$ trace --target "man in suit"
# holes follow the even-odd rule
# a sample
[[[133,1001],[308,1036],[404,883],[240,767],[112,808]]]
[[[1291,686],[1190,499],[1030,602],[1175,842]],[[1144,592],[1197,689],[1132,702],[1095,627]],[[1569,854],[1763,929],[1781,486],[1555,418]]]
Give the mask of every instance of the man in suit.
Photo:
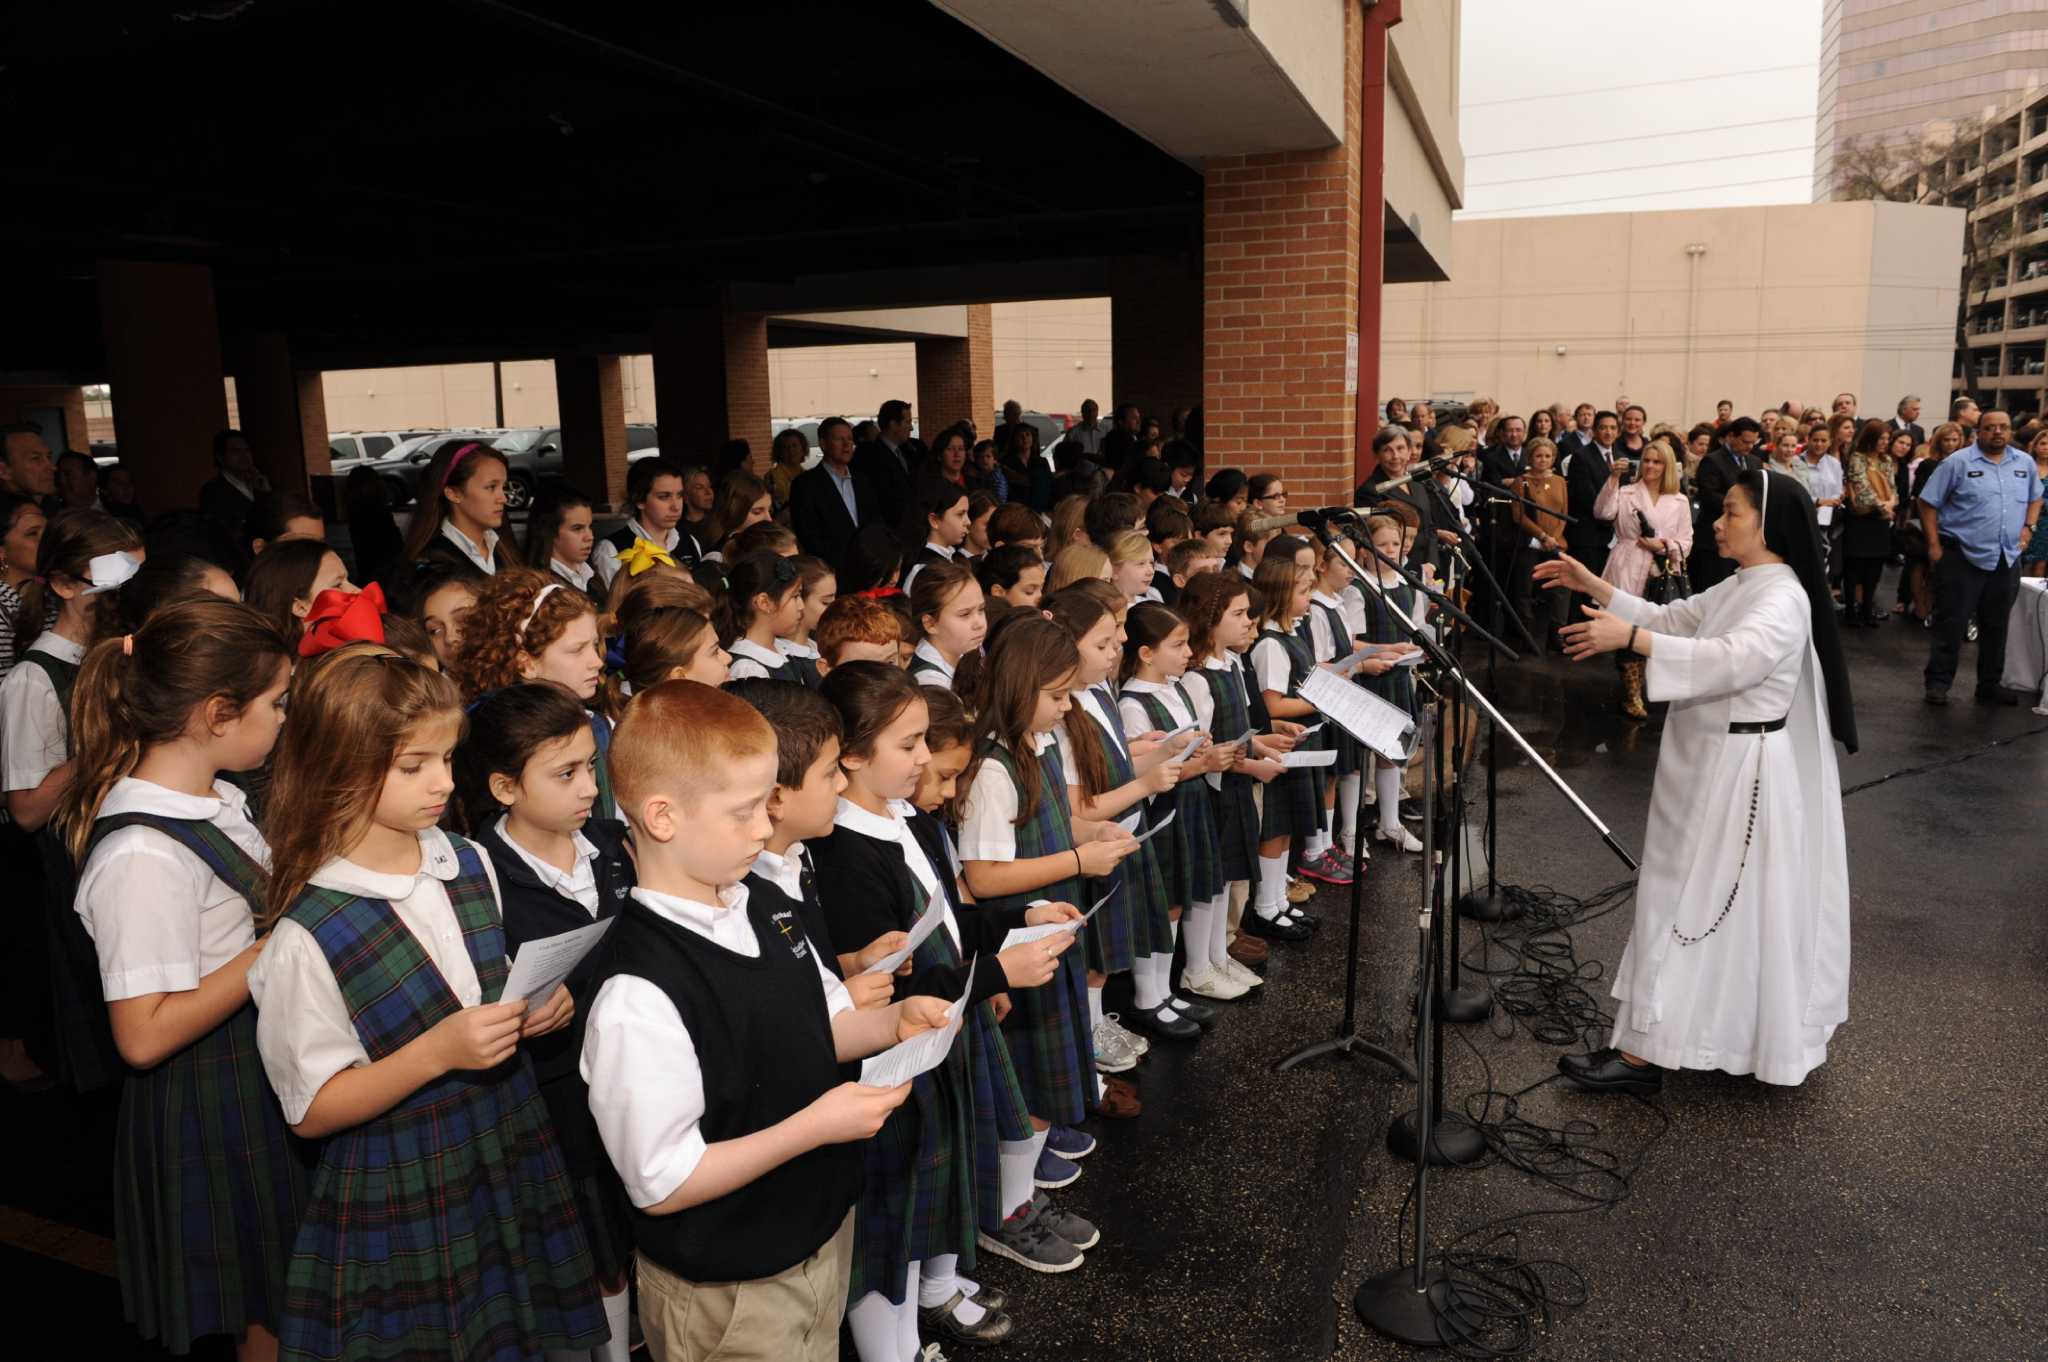
[[[1558,466],[1562,468],[1566,459],[1581,449],[1591,446],[1596,410],[1592,404],[1581,402],[1573,411],[1571,424],[1568,428],[1561,426],[1556,441],[1559,459]]]
[[[1894,429],[1909,432],[1913,437],[1916,446],[1926,442],[1926,434],[1918,422],[1922,404],[1919,396],[1909,395],[1900,400],[1897,407],[1897,413],[1892,423]]]
[[[898,398],[883,402],[877,416],[877,437],[859,446],[853,454],[852,471],[871,485],[884,507],[907,507],[912,494],[914,466],[910,436],[912,420],[911,404]]]
[[[885,505],[871,483],[852,469],[855,456],[851,425],[836,415],[820,423],[817,436],[823,457],[819,465],[799,475],[791,484],[790,505],[791,525],[804,551],[817,556],[839,569],[857,530],[881,517]]]
[[[1511,415],[1502,420],[1499,440],[1482,452],[1481,475],[1484,480],[1502,485],[1523,472],[1526,424],[1522,417]]]
[[[1723,443],[1703,458],[1695,477],[1695,516],[1694,543],[1688,563],[1688,576],[1695,592],[1703,591],[1727,578],[1734,571],[1733,561],[1721,556],[1716,546],[1712,527],[1721,515],[1727,492],[1744,472],[1762,467],[1762,460],[1753,452],[1763,431],[1757,420],[1744,416],[1731,421]]]
[[[256,468],[250,443],[239,430],[228,429],[216,433],[212,447],[217,476],[201,486],[199,500],[202,515],[230,533],[237,544],[244,542],[243,528],[258,494],[269,490],[269,483]]]
[[[1103,440],[1098,460],[1099,464],[1114,475],[1124,472],[1127,466],[1135,462],[1141,451],[1138,437],[1143,425],[1143,417],[1139,407],[1125,403],[1115,409],[1113,427]]]
[[[1600,410],[1593,419],[1591,442],[1573,453],[1564,467],[1569,512],[1574,522],[1565,526],[1565,537],[1570,554],[1597,575],[1604,568],[1612,535],[1612,524],[1595,518],[1592,507],[1622,452],[1617,447],[1620,423],[1616,412]]]

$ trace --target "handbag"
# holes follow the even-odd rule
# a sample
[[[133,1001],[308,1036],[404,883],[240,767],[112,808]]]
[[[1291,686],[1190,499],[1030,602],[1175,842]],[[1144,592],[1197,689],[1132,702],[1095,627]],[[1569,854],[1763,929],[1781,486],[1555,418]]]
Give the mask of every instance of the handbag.
[[[1667,605],[1690,596],[1692,592],[1683,559],[1677,554],[1653,556],[1642,599],[1656,605]],[[1639,513],[1639,538],[1649,537],[1647,520]]]

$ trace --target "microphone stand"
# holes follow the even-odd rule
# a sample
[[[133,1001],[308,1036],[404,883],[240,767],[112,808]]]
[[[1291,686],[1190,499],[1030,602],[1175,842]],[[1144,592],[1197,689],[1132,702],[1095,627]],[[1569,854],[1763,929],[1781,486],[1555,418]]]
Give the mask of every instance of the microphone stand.
[[[1466,843],[1464,780],[1467,766],[1466,737],[1466,701],[1462,691],[1452,690],[1446,697],[1451,720],[1447,738],[1451,753],[1448,780],[1440,777],[1438,787],[1447,797],[1446,839],[1449,843],[1447,901],[1454,905],[1458,902]],[[1449,980],[1439,1009],[1447,1023],[1469,1024],[1486,1020],[1490,1016],[1493,998],[1490,985],[1483,981],[1463,982],[1461,918],[1453,911],[1450,915]],[[1447,583],[1453,596],[1457,590],[1456,562],[1463,556],[1453,554],[1454,562],[1447,566]],[[1453,657],[1462,655],[1462,648],[1454,645],[1446,649]],[[1431,808],[1427,816],[1434,820],[1437,811]],[[1486,654],[1491,660],[1496,654],[1490,647]]]

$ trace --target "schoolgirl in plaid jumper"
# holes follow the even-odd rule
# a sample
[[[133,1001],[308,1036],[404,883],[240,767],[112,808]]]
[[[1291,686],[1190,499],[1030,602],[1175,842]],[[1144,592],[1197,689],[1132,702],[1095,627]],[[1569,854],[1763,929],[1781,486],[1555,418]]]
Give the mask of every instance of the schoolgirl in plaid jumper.
[[[1267,710],[1274,720],[1310,724],[1316,722],[1313,706],[1293,693],[1315,664],[1294,630],[1297,623],[1308,610],[1314,568],[1305,561],[1313,558],[1313,549],[1300,540],[1285,535],[1268,546],[1253,584],[1261,599],[1255,618],[1260,632],[1251,652],[1251,664]],[[1319,769],[1292,769],[1267,788],[1261,827],[1261,902],[1255,906],[1263,917],[1273,917],[1284,900],[1284,890],[1269,887],[1283,884],[1290,843],[1312,838],[1320,827],[1321,795]],[[1320,744],[1320,733],[1307,744],[1312,749]]]
[[[522,1039],[565,1028],[575,1012],[565,987],[535,1005],[500,997],[508,973],[507,946],[491,865],[476,846],[437,829],[453,788],[452,756],[464,723],[459,694],[451,681],[378,645],[354,644],[320,658],[298,683],[273,770],[271,935],[249,976],[262,1061],[294,1130],[322,1145],[288,1271],[279,1351],[283,1359],[485,1359],[524,1362],[546,1349],[589,1349],[608,1337],[584,1231]]]
[[[1021,610],[1003,618],[992,637],[976,711],[975,754],[962,778],[967,784],[958,839],[963,878],[978,902],[990,909],[1079,900],[1084,878],[1106,876],[1136,847],[1128,835],[1076,844],[1066,777],[1052,733],[1069,708],[1079,657],[1071,634],[1043,616]],[[1095,1076],[1093,1030],[1083,967],[1069,950],[1049,984],[1017,994],[1006,1027],[1012,1057],[1031,1115],[1032,1147],[1014,1156],[1035,1165],[1051,1124],[1077,1124],[1104,1093]],[[1117,1089],[1124,1115],[1135,1108],[1135,1098]]]
[[[281,728],[292,663],[283,634],[251,608],[210,598],[162,606],[136,634],[101,642],[86,658],[73,695],[73,782],[56,810],[55,830],[81,866],[74,905],[94,948],[115,1046],[130,1068],[121,1084],[113,1177],[116,1254],[125,1313],[141,1335],[180,1355],[205,1335],[229,1334],[247,1356],[273,1357],[285,1305],[284,1267],[303,1206],[310,1151],[291,1136],[257,1055],[256,1022],[248,981],[270,852],[239,790],[218,774],[261,766]]]
[[[1413,622],[1421,617],[1413,590],[1394,572],[1376,559],[1370,567],[1380,591],[1363,590],[1366,622],[1364,636],[1369,643],[1398,651],[1406,648],[1408,636],[1396,616]],[[1401,770],[1380,757],[1372,756],[1377,823],[1373,839],[1410,852],[1421,850],[1421,841],[1400,822]],[[1397,667],[1365,678],[1362,683],[1382,699],[1413,714],[1416,706],[1414,671],[1407,667]],[[1375,515],[1369,520],[1366,531],[1379,552],[1397,561],[1410,533],[1398,518]]]

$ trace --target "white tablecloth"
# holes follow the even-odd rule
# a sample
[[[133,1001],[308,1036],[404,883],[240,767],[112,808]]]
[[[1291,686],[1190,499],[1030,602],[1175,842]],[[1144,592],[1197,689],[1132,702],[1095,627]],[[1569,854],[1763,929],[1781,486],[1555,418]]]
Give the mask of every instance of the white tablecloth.
[[[2022,578],[2016,600],[2009,618],[2007,649],[2002,684],[2009,689],[2039,696],[2034,713],[2048,715],[2048,578]]]

